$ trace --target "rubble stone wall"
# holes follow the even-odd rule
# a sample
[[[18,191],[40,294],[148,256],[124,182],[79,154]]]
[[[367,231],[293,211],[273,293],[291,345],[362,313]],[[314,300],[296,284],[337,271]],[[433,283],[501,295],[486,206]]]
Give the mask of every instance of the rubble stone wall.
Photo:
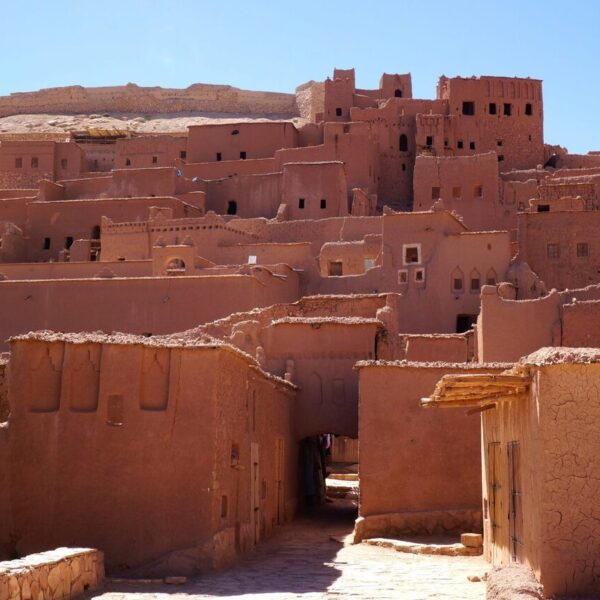
[[[0,598],[14,600],[61,600],[75,597],[87,590],[95,588],[104,581],[104,562],[102,552],[93,549],[71,548],[59,548],[54,550],[30,555],[16,560],[0,562]]]

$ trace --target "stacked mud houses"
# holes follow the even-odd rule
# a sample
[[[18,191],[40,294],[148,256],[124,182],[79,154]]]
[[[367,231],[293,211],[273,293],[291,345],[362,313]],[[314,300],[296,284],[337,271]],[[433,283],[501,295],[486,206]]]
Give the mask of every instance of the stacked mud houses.
[[[589,592],[600,587],[600,333],[600,153],[577,155],[544,143],[542,81],[502,77],[440,78],[435,99],[413,99],[410,75],[383,75],[377,90],[356,89],[354,70],[336,70],[331,79],[300,85],[295,95],[246,92],[225,86],[193,86],[184,91],[142,87],[55,89],[0,98],[0,114],[213,111],[231,118],[168,133],[139,133],[126,128],[0,135],[0,339],[4,353],[0,366],[0,558],[11,558],[63,546],[88,546],[104,551],[107,569],[159,573],[188,572],[227,565],[320,495],[314,485],[311,443],[325,433],[360,440],[360,501],[355,541],[384,534],[483,532],[486,557],[494,564],[521,562],[531,567],[549,594]]]

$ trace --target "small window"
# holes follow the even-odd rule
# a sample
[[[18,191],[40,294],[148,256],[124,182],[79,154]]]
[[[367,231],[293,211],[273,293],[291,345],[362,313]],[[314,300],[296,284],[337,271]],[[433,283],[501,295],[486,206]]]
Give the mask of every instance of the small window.
[[[461,198],[462,196],[462,190],[460,186],[456,186],[452,188],[452,197],[455,198]]]
[[[130,158],[126,158],[125,162],[125,166],[131,166],[131,162]]]
[[[49,237],[45,237],[43,241],[43,249],[45,250],[49,250],[51,247],[51,238]]]
[[[532,141],[532,136],[530,133],[528,136],[528,141],[532,142],[530,141]]]
[[[449,142],[446,138],[444,141],[444,146],[446,149],[449,145]]]
[[[68,162],[67,158],[62,158],[61,161],[61,168],[64,170],[66,170],[68,166]]]
[[[404,163],[402,163],[402,171],[406,171],[406,164]]]
[[[19,157],[15,159],[15,168],[17,168],[19,169],[23,167],[23,159],[20,157]]]
[[[577,255],[577,257],[582,258],[587,258],[589,255],[589,248],[588,243],[577,243],[576,251]]]
[[[414,244],[416,245],[403,245],[403,264],[421,264],[421,249],[420,245]]]
[[[340,261],[330,261],[328,267],[329,276],[342,276],[343,274],[343,263]]]
[[[65,248],[69,250],[73,243],[73,237],[71,236],[67,236],[65,239]]]
[[[305,199],[303,198],[299,198],[298,204],[298,208],[300,209],[304,209],[305,207]]]
[[[246,151],[241,151],[240,154],[240,158],[241,160],[245,160],[247,156],[247,155]]]
[[[547,257],[550,259],[556,259],[560,258],[560,248],[559,244],[555,243],[550,243],[548,244],[547,245]]]
[[[453,279],[453,286],[452,286],[454,291],[462,291],[463,289],[463,282],[462,278],[456,277],[454,278]]]
[[[398,283],[401,284],[406,284],[408,281],[408,271],[405,269],[403,269],[398,271]]]
[[[525,115],[530,116],[532,116],[533,112],[531,103],[526,103],[525,106]]]
[[[432,191],[431,198],[434,200],[436,200],[440,198],[440,194],[441,188],[439,187],[432,187]]]
[[[152,159],[152,164],[158,164],[158,156],[153,156]]]
[[[249,255],[247,264],[257,264],[257,256],[255,255]]]
[[[350,133],[350,125],[347,124],[343,126],[343,133],[346,134]]]
[[[408,139],[406,135],[407,134],[401,134],[399,140],[399,151],[404,152],[408,151]]]
[[[504,160],[504,155],[498,155],[498,162],[503,162]]]
[[[400,89],[396,89],[394,93],[394,97],[401,98],[402,96],[402,90]]]
[[[327,203],[326,199],[321,199],[320,202],[320,208],[322,209],[326,209],[327,205]]]
[[[541,204],[537,206],[537,212],[550,212],[550,205],[546,204]]]
[[[475,142],[471,142],[469,143],[469,147],[471,150],[475,150],[476,148]]]
[[[230,200],[229,202],[228,200],[227,214],[230,215],[235,215],[237,212],[237,202],[234,200]]]
[[[342,109],[341,107],[337,107],[336,110],[336,116],[342,116]]]
[[[493,268],[488,271],[486,278],[486,281],[487,285],[496,285],[497,281],[497,275],[494,269]]]
[[[496,103],[489,103],[489,114],[492,115],[496,115],[497,113],[497,108]]]
[[[512,112],[512,105],[509,103],[504,103],[503,108],[503,114],[506,116],[511,116]]]
[[[375,267],[375,259],[373,258],[365,258],[364,261],[364,270],[367,271]]]
[[[473,116],[475,113],[475,103],[472,101],[463,101],[462,106],[462,111],[463,115]]]
[[[470,288],[472,292],[476,292],[480,290],[480,279],[478,278],[472,278],[470,284]]]
[[[185,160],[187,157],[187,151],[185,150],[181,150],[179,153],[180,159]]]
[[[239,134],[239,130],[238,129],[234,129],[231,133],[231,135],[237,135]]]
[[[221,161],[222,159],[222,154],[221,152],[217,152],[216,155],[216,161]]]
[[[226,518],[228,513],[228,499],[227,495],[222,495],[221,500],[221,518]]]
[[[417,269],[415,269],[414,274],[414,280],[419,283],[425,281],[425,269],[421,268]]]
[[[426,146],[429,147],[433,146],[433,142],[434,140],[433,136],[427,136],[426,139]]]
[[[483,186],[481,185],[476,185],[475,187],[474,185],[473,196],[476,198],[482,198],[483,196]]]
[[[496,142],[498,147],[502,147],[503,145],[503,141],[501,140],[497,140],[497,142]]]
[[[31,160],[31,168],[38,168],[39,164],[39,162],[38,157],[32,157]]]
[[[464,145],[464,142],[462,140],[458,140],[457,143],[457,148],[459,149],[463,149]]]

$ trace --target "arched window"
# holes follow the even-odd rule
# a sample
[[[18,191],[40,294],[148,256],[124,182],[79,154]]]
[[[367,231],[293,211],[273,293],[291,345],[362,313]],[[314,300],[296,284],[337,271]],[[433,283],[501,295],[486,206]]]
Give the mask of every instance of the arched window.
[[[480,274],[477,269],[473,269],[470,274],[470,291],[473,293],[479,293],[481,285],[481,278]]]
[[[492,268],[487,272],[486,279],[486,284],[489,285],[496,285],[497,283],[497,276],[496,271]]]
[[[406,135],[407,134],[401,134],[399,140],[399,151],[404,152],[408,151],[408,139]]]
[[[458,266],[452,271],[451,278],[451,289],[453,293],[462,293],[464,290],[464,275],[462,271]]]
[[[396,89],[394,93],[394,96],[400,98],[402,97],[402,90],[400,89]]]
[[[167,263],[166,270],[167,274],[180,274],[185,272],[186,267],[185,263],[182,259],[178,258],[172,258]]]
[[[231,200],[228,202],[227,213],[229,215],[235,215],[237,212],[237,203],[235,200]]]

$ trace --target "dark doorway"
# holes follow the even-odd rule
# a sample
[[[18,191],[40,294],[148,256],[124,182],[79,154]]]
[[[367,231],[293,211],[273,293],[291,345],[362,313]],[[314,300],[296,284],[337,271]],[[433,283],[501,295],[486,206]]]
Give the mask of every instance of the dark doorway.
[[[471,329],[472,325],[476,324],[477,319],[477,315],[459,314],[456,320],[456,333],[463,333],[468,331]]]
[[[229,215],[235,215],[237,212],[237,203],[235,200],[231,200],[228,202],[227,213]]]

